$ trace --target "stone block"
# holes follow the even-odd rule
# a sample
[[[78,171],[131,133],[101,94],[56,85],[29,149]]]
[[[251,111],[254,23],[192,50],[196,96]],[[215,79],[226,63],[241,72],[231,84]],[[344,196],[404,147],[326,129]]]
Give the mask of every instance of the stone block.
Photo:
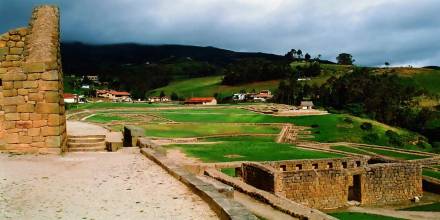
[[[0,40],[0,48],[2,48],[6,47],[6,41]]]
[[[23,81],[14,81],[14,88],[17,89],[23,88]]]
[[[21,59],[22,58],[18,55],[6,55],[6,60],[9,61],[17,61]]]
[[[50,71],[48,71],[41,74],[41,79],[46,80],[56,80],[56,82],[59,78],[59,74],[58,71],[54,70]]]
[[[22,84],[23,84],[23,88],[38,88],[38,81],[23,81]]]
[[[18,105],[17,108],[17,112],[22,113],[30,113],[34,112],[35,108],[35,106],[31,104],[21,104],[23,105]]]
[[[23,66],[24,72],[27,73],[33,73],[44,72],[46,70],[46,66],[45,63],[25,63]]]
[[[34,121],[37,120],[41,120],[42,118],[42,114],[34,113],[30,113],[29,117],[31,118],[29,119]]]
[[[15,128],[16,124],[16,121],[4,121],[4,128],[7,129],[11,129]]]
[[[10,40],[15,41],[20,41],[21,40],[21,36],[19,35],[10,35]]]
[[[24,97],[22,96],[16,96],[12,97],[6,97],[3,99],[3,103],[5,106],[10,105],[20,105],[25,103]]]
[[[27,75],[27,80],[30,81],[39,80],[41,77],[40,78],[41,74],[39,73],[30,73],[28,74]]]
[[[24,135],[19,137],[19,142],[22,144],[31,144],[32,142],[32,137],[30,136],[26,136]]]
[[[7,68],[0,68],[0,74],[5,74],[7,72]]]
[[[16,113],[6,113],[5,116],[5,120],[8,121],[16,121],[20,120],[20,114]]]
[[[32,128],[32,121],[16,121],[16,128],[21,129],[27,129]]]
[[[10,48],[9,54],[16,55],[21,55],[23,52],[23,48],[15,47],[14,48]]]
[[[61,136],[48,136],[47,138],[46,136],[45,143],[46,147],[50,148],[54,148],[61,147],[62,142],[61,140]]]
[[[27,89],[18,89],[17,91],[18,95],[24,96],[29,94],[27,93],[29,93]]]
[[[6,81],[8,82],[3,82],[3,90],[13,89],[13,82],[11,81]]]
[[[31,128],[29,129],[28,130],[28,136],[35,137],[40,135],[41,129],[39,128]]]
[[[53,103],[37,103],[36,108],[36,113],[41,113],[58,114],[60,110],[59,104]]]
[[[17,112],[17,106],[15,105],[11,105],[7,106],[4,106],[4,112],[7,113],[13,113]]]
[[[16,45],[16,47],[22,47],[20,48],[24,47],[25,43],[24,45],[24,42],[17,42]]]
[[[59,92],[46,92],[45,95],[45,101],[49,103],[59,103],[60,99],[60,95]]]
[[[61,124],[61,119],[59,114],[49,114],[48,117],[48,125],[51,126],[57,126]]]
[[[42,93],[29,93],[28,95],[28,99],[31,101],[35,101],[40,102],[44,100],[44,97]]]
[[[58,126],[54,127],[46,126],[41,128],[41,135],[44,136],[53,136],[60,135],[61,133],[60,127]]]
[[[17,133],[6,133],[5,136],[6,143],[11,144],[19,143],[19,134]]]
[[[30,113],[20,113],[20,120],[25,120],[23,121],[30,120]]]
[[[47,120],[34,120],[33,123],[33,128],[38,128],[42,127],[47,126]]]
[[[3,90],[3,96],[6,97],[14,97],[18,95],[17,89],[6,89],[8,90]]]
[[[39,89],[42,91],[58,91],[60,87],[58,81],[41,81],[40,79],[39,85]]]

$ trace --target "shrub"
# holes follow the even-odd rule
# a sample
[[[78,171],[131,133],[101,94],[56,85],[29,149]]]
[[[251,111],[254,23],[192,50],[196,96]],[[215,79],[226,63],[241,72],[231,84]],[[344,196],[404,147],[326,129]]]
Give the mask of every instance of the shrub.
[[[374,133],[370,133],[366,135],[361,138],[367,143],[371,144],[375,144],[379,138],[378,134]]]
[[[404,146],[404,142],[402,137],[397,133],[391,130],[387,130],[385,133],[385,135],[389,138],[388,142],[392,145],[401,147]]]
[[[312,124],[311,127],[314,128],[319,128],[319,125],[317,124]]]
[[[344,117],[344,122],[352,124],[353,122],[352,118],[348,117],[346,117],[345,119]]]
[[[371,131],[373,127],[371,123],[367,122],[365,122],[361,124],[360,127],[362,130],[367,131]]]

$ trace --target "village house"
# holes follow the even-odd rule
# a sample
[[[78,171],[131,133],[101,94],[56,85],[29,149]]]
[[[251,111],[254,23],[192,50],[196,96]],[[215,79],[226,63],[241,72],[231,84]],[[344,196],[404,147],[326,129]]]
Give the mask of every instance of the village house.
[[[165,102],[169,102],[171,100],[170,98],[166,96],[162,97],[157,96],[153,96],[148,98],[148,102],[155,103]]]
[[[210,105],[217,105],[217,100],[213,97],[194,97],[185,101],[184,104],[193,104]]]
[[[313,109],[314,105],[312,101],[301,101],[300,108],[300,109],[305,110],[309,110]]]
[[[254,101],[258,101],[265,102],[270,99],[273,98],[273,95],[272,95],[270,90],[262,90],[257,94],[253,95],[253,99]]]
[[[246,95],[248,94],[244,93],[235,93],[237,94],[233,94],[233,100],[236,101],[244,101],[246,99]]]
[[[63,95],[64,101],[64,103],[78,103],[78,95],[69,93],[64,93]]]
[[[96,97],[108,99],[114,102],[132,102],[131,95],[130,93],[124,91],[106,90],[96,90]]]

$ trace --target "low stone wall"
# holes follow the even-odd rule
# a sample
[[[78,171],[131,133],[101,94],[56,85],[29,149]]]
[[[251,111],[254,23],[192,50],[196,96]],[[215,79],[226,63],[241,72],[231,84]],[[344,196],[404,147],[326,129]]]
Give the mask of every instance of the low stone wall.
[[[390,204],[410,200],[422,196],[422,184],[421,165],[413,163],[402,163],[378,164],[368,165],[366,160],[362,158],[342,158],[340,159],[302,160],[269,162],[264,164],[254,163],[245,163],[242,165],[243,181],[255,187],[295,201],[313,208],[324,209],[331,209],[346,206],[349,200],[357,201],[364,205],[377,205]],[[329,168],[329,163],[333,164]],[[298,169],[299,164],[302,168]]]
[[[145,136],[145,133],[143,128],[134,126],[124,126],[123,133],[123,145],[124,147],[128,147],[137,146],[138,144],[138,139],[141,137]]]
[[[394,163],[392,164],[376,164],[369,166],[361,177],[361,196],[361,204],[370,205],[375,205],[390,204],[413,199],[417,196],[420,197],[423,195],[422,182],[422,170],[420,165],[404,163]]]

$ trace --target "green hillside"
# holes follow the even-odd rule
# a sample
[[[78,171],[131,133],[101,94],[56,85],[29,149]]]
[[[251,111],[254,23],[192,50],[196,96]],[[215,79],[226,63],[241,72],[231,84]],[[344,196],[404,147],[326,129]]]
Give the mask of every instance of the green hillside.
[[[280,80],[263,81],[259,82],[245,84],[232,86],[221,85],[222,76],[212,76],[208,77],[204,77],[173,81],[167,86],[153,90],[150,95],[159,95],[160,91],[164,91],[167,96],[174,92],[181,96],[187,97],[198,96],[212,96],[216,93],[220,94],[222,97],[229,96],[241,90],[245,90],[249,92],[254,89],[257,91],[267,89],[275,91],[278,86]],[[418,86],[425,89],[431,93],[431,94],[440,95],[440,70],[435,70],[419,68],[375,68],[372,70],[378,74],[393,73],[408,79],[408,83],[413,83]],[[320,76],[311,78],[311,80],[306,82],[310,85],[320,85],[326,82],[332,76],[338,77],[351,71],[353,67],[348,65],[328,64],[321,64],[322,71]],[[304,63],[295,62],[291,64],[292,69],[306,64]],[[422,101],[430,101],[425,99]],[[436,100],[434,104],[438,102]]]
[[[212,76],[210,77],[204,77],[181,80],[175,81],[164,87],[152,91],[151,96],[159,95],[161,91],[164,91],[166,95],[171,95],[172,91],[173,92],[177,93],[179,97],[206,96],[212,96],[216,93],[223,97],[229,96],[242,90],[245,90],[251,92],[254,88],[257,92],[261,90],[268,89],[274,91],[278,86],[280,80],[275,80],[260,82],[231,86],[221,85],[222,76]]]

